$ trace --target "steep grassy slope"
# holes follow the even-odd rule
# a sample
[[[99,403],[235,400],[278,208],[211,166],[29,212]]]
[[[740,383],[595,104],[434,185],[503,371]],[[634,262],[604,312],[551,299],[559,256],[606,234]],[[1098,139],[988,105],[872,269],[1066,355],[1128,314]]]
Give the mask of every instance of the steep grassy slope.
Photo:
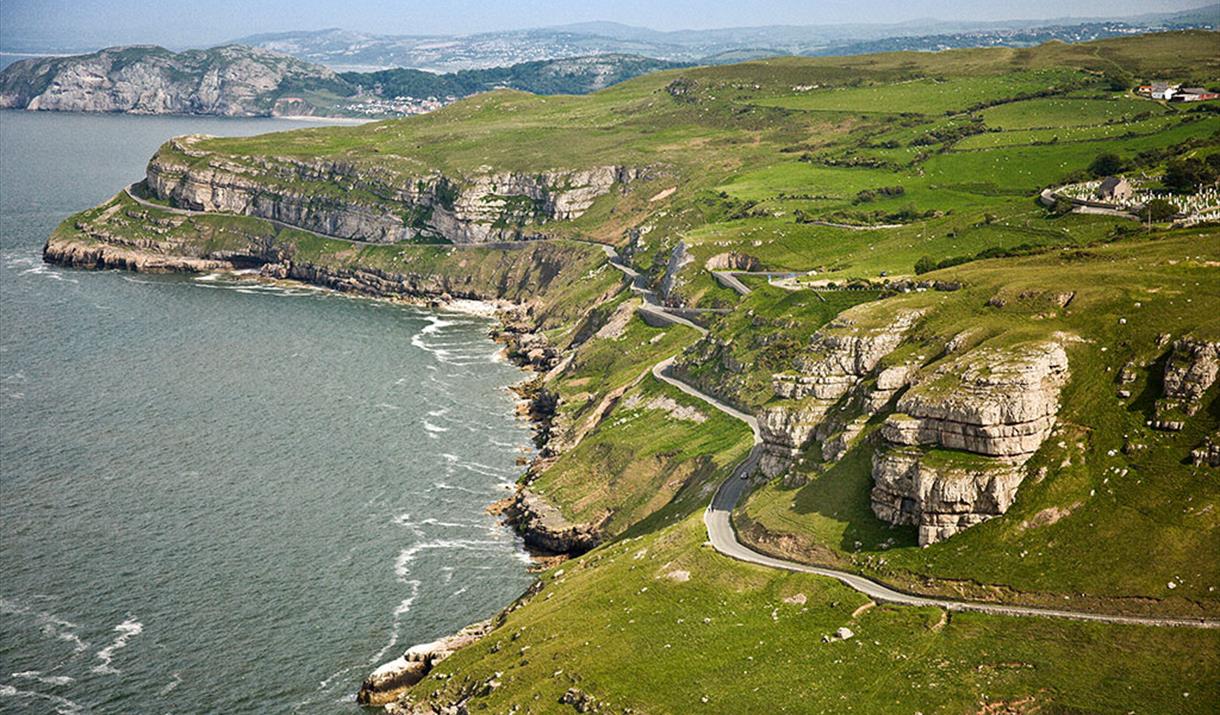
[[[700,545],[705,536],[697,515],[601,549],[544,575],[545,588],[483,641],[446,660],[414,690],[417,701],[445,703],[478,692],[467,706],[497,712],[573,712],[571,702],[592,701],[604,712],[829,713],[1117,712],[1208,713],[1220,695],[1214,656],[1220,642],[1215,631],[1186,631],[1097,626],[1065,621],[1002,618],[877,605],[830,580],[766,570],[729,561]],[[842,626],[854,632],[852,639],[823,641]]]

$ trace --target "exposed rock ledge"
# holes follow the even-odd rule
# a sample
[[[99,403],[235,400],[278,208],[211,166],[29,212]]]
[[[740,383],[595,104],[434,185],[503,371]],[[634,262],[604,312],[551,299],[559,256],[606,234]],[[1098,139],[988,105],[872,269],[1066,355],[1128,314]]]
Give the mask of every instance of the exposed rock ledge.
[[[880,432],[886,443],[874,456],[871,500],[874,513],[885,522],[916,525],[921,546],[942,540],[968,527],[1007,511],[1023,478],[1022,464],[1038,449],[1053,427],[1059,407],[1059,393],[1068,376],[1067,354],[1061,344],[1050,342],[1003,349],[987,348],[972,351],[934,370],[899,399],[896,413],[887,418]],[[971,453],[960,457],[934,459],[923,451],[929,446]]]
[[[579,555],[597,546],[600,541],[600,528],[591,524],[573,524],[566,519],[557,508],[525,486],[521,486],[504,510],[506,521],[518,531],[529,547],[552,554]]]
[[[424,678],[436,664],[446,659],[456,651],[481,639],[494,628],[493,620],[489,619],[468,626],[453,634],[431,642],[414,645],[406,650],[403,655],[378,667],[364,680],[357,695],[357,703],[364,705],[384,705],[397,699],[401,694]]]
[[[539,224],[577,218],[613,187],[644,178],[648,171],[621,165],[531,173],[501,172],[449,178],[436,172],[421,176],[405,176],[344,161],[287,158],[248,158],[245,164],[197,149],[196,144],[207,137],[196,135],[175,138],[154,157],[147,167],[146,184],[153,195],[182,208],[257,216],[336,237],[379,243],[438,237],[456,243],[479,243],[537,238]]]
[[[878,367],[881,360],[898,346],[924,312],[916,309],[897,309],[880,323],[876,314],[891,308],[878,304],[865,304],[848,310],[814,335],[808,353],[797,360],[793,372],[774,375],[773,384],[775,395],[788,400],[764,409],[759,415],[760,432],[764,442],[761,469],[769,476],[780,475],[810,439],[832,406]]]
[[[1220,370],[1220,342],[1211,342],[1191,337],[1185,337],[1174,342],[1165,369],[1163,380],[1163,397],[1157,401],[1152,426],[1157,429],[1179,432],[1185,425],[1185,419],[1196,414],[1204,395],[1216,381]]]
[[[262,262],[261,257],[231,252],[215,252],[202,257],[193,257],[157,254],[134,247],[103,243],[88,243],[51,237],[44,246],[43,257],[45,262],[85,269],[100,269],[111,268],[150,273],[188,272],[197,273],[257,266]]]

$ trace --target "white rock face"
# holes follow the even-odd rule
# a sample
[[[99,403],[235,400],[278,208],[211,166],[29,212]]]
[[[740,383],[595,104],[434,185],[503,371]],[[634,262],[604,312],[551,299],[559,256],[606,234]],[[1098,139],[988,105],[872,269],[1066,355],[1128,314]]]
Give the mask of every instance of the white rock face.
[[[1163,376],[1163,397],[1157,401],[1153,427],[1163,430],[1178,431],[1185,427],[1185,418],[1194,415],[1197,411],[1204,395],[1216,381],[1220,370],[1220,342],[1212,342],[1189,337],[1175,340]]]
[[[1042,343],[1037,345],[1002,350],[994,349],[976,350],[939,368],[912,388],[898,401],[896,414],[887,419],[882,430],[884,438],[892,444],[910,446],[936,446],[1022,461],[1038,449],[1052,427],[1058,410],[1059,391],[1067,377],[1067,354],[1058,343]]]
[[[793,373],[773,375],[773,386],[776,396],[792,401],[768,407],[758,417],[764,444],[760,467],[769,477],[782,473],[823,422],[829,409],[864,379],[873,373],[882,359],[896,348],[923,314],[919,309],[898,309],[879,322],[874,312],[885,308],[876,304],[865,304],[848,310],[814,335],[809,352],[796,360]],[[899,383],[906,378],[906,373],[887,371],[884,384]]]
[[[987,464],[961,467],[931,466],[923,463],[923,453],[919,450],[887,449],[874,454],[872,469],[874,485],[871,495],[872,508],[878,518],[889,523],[917,526],[919,545],[926,545],[948,538],[964,529],[1005,512],[1009,509],[1024,475],[1020,467],[997,460]]]
[[[345,84],[333,71],[277,53],[248,47],[232,46],[175,53],[156,46],[114,47],[90,55],[28,60],[8,66],[0,77],[0,108],[23,108],[46,111],[119,112],[138,114],[200,114],[230,116],[265,116],[273,114],[281,86],[342,90]]]
[[[456,179],[438,174],[410,177],[341,161],[283,158],[259,160],[253,167],[199,150],[196,146],[203,136],[178,137],[148,165],[146,182],[154,195],[186,209],[244,214],[274,220],[330,236],[370,242],[389,243],[421,237],[438,237],[461,244],[519,240],[536,237],[541,223],[578,218],[601,196],[642,176],[640,170],[616,166],[526,174],[508,172],[490,173]]]
[[[1001,349],[984,348],[971,351],[930,372],[898,400],[897,412],[887,419],[880,432],[885,443],[874,455],[872,469],[874,484],[870,499],[874,513],[885,522],[916,525],[921,546],[942,540],[968,527],[1007,511],[1025,474],[1021,466],[1034,454],[1052,430],[1059,407],[1059,394],[1068,377],[1068,357],[1060,343],[1046,342]],[[926,446],[966,451],[978,457],[955,461],[931,460],[923,451]]]
[[[459,649],[476,642],[493,629],[493,622],[489,620],[467,626],[457,633],[431,642],[412,646],[401,656],[378,667],[364,681],[357,696],[357,702],[363,705],[381,705],[391,702],[401,693],[423,679],[436,664],[447,658]]]

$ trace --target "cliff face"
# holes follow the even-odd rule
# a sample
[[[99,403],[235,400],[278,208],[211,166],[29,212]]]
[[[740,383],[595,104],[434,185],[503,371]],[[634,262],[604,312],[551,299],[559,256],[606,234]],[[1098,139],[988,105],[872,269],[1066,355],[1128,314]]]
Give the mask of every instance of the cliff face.
[[[194,147],[202,137],[178,137],[159,152],[147,166],[146,183],[152,194],[182,208],[257,216],[340,238],[380,243],[408,240],[441,240],[463,244],[519,240],[538,237],[538,226],[549,221],[576,219],[599,197],[642,176],[642,171],[618,165],[534,173],[496,172],[455,179],[436,173],[418,177],[403,177],[390,172],[368,170],[347,162],[282,158],[260,160],[254,168],[203,152]]]
[[[1049,436],[1059,409],[1059,393],[1068,376],[1067,354],[1059,343],[1042,343],[1006,349],[978,349],[953,360],[925,375],[898,400],[896,413],[887,418],[881,430],[883,444],[873,457],[871,504],[876,516],[891,523],[916,525],[921,545],[943,540],[965,528],[1007,511],[1025,474],[1021,467]],[[948,459],[928,455],[927,448],[942,448],[968,453],[964,458]]]
[[[328,69],[269,51],[236,45],[175,53],[156,46],[117,47],[82,56],[24,60],[8,66],[0,75],[0,107],[50,111],[119,112],[138,114],[199,114],[229,116],[266,116],[274,113],[276,100],[289,93],[319,91],[348,96],[354,89]],[[308,109],[308,103],[295,102],[299,111]]]
[[[867,304],[847,311],[814,335],[808,352],[797,360],[792,372],[774,375],[773,383],[776,396],[786,400],[764,410],[758,417],[764,445],[761,467],[769,477],[781,473],[811,438],[833,405],[875,371],[881,360],[898,346],[923,313],[913,309],[899,309],[887,318],[878,319],[876,306]],[[882,403],[892,395],[892,390]]]

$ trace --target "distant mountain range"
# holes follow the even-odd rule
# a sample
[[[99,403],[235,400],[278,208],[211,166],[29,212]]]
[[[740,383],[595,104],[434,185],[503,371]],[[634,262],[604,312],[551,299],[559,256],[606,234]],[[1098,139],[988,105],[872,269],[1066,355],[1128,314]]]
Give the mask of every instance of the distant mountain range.
[[[0,72],[0,107],[53,111],[110,112],[138,114],[189,114],[235,116],[299,115],[385,117],[430,111],[457,98],[501,87],[541,94],[584,94],[647,72],[681,65],[671,62],[627,55],[610,55],[531,62],[506,67],[437,74],[402,68],[368,73],[342,73],[280,53],[241,45],[175,53],[157,46],[115,47],[87,55],[28,59],[12,63]]]
[[[400,67],[442,72],[507,66],[524,62],[604,54],[630,54],[672,61],[703,64],[740,61],[763,56],[859,54],[885,50],[923,50],[970,46],[1027,46],[1051,40],[1074,42],[1167,29],[1213,29],[1220,24],[1220,3],[1194,10],[1119,18],[981,22],[914,21],[894,24],[863,24],[812,26],[771,26],[701,30],[660,31],[608,22],[592,22],[545,28],[464,35],[406,36],[380,35],[333,29],[252,35],[233,42],[281,52],[340,70],[364,70]]]

